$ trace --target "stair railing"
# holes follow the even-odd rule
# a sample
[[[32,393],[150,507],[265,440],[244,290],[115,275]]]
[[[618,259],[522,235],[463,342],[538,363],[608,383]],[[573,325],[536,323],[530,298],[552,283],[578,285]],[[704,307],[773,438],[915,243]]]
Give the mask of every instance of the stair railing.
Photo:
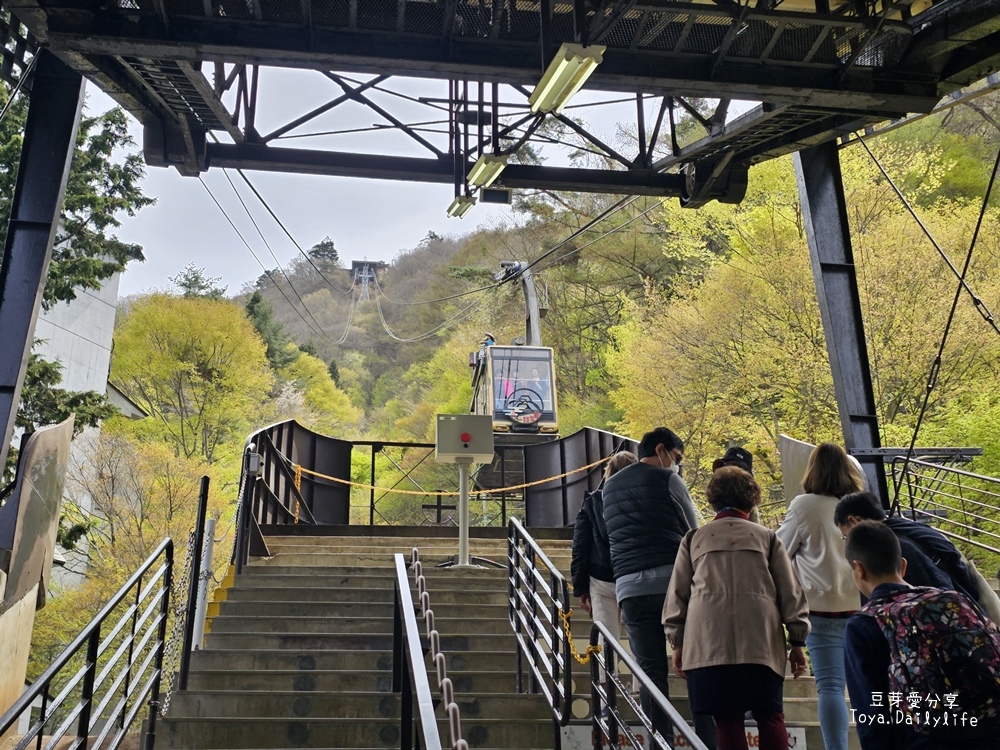
[[[562,624],[562,615],[570,610],[568,582],[517,519],[510,519],[508,526],[508,612],[516,642],[516,680],[518,692],[542,692],[550,706],[555,724],[556,748],[562,739],[559,727],[567,725],[572,717],[572,644]],[[523,678],[525,660],[528,667],[528,682],[526,691]]]
[[[417,590],[419,612],[424,621],[426,637],[437,681],[438,688],[442,704],[449,723],[449,730],[452,750],[468,750],[468,743],[461,737],[461,724],[460,709],[455,700],[453,683],[447,675],[446,657],[441,648],[439,632],[436,628],[435,618],[430,602],[430,598],[417,547],[411,550],[410,567]]]
[[[401,707],[400,750],[443,750],[434,709],[433,697],[428,679],[410,585],[407,576],[404,554],[398,553],[394,555],[395,578],[394,589],[392,692],[400,694]],[[419,722],[422,739],[414,742],[414,722]],[[424,618],[433,631],[433,612]]]
[[[41,747],[44,734],[47,748],[55,747],[63,737],[75,735],[74,747],[114,750],[120,746],[140,713],[148,708],[147,730],[142,747],[152,750],[158,711],[173,568],[173,542],[166,538],[74,640],[0,719],[0,737],[6,735],[25,713],[32,712],[34,703],[40,702],[40,714],[12,750],[24,750],[31,745]]]
[[[652,747],[662,750],[671,750],[671,746],[661,733],[662,727],[656,726],[655,719],[644,714],[639,702],[632,694],[633,675],[672,723],[675,729],[694,750],[707,750],[702,741],[670,702],[648,677],[625,649],[611,634],[603,623],[594,622],[590,637],[590,669],[594,750],[618,750],[629,745],[635,750],[648,750]],[[650,737],[650,745],[646,745],[624,718],[619,707],[620,700],[630,707]],[[619,662],[623,663],[631,674],[626,683],[622,682],[618,667]],[[606,684],[601,682],[601,670],[606,672]],[[596,648],[600,641],[602,648]]]

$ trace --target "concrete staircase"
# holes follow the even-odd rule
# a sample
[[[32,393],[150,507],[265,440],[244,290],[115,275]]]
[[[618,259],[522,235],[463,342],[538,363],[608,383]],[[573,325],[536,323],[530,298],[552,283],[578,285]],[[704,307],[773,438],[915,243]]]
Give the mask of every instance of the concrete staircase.
[[[506,570],[495,568],[468,570],[434,567],[455,556],[457,537],[414,535],[448,533],[440,529],[392,529],[393,536],[362,536],[353,528],[350,536],[285,536],[266,539],[273,557],[253,561],[210,609],[205,648],[193,655],[188,690],[173,694],[167,716],[157,727],[157,750],[253,750],[295,748],[398,748],[400,701],[391,691],[393,553],[419,548],[438,631],[462,717],[462,734],[473,748],[553,748],[552,719],[542,696],[515,693],[515,641],[507,619]],[[811,678],[785,682],[785,710],[788,726],[804,727],[808,748],[823,748],[816,717],[815,687]],[[573,715],[582,726],[589,723],[590,709],[588,668],[575,664]],[[563,530],[555,530],[539,542],[556,567],[568,574],[572,545]],[[488,529],[493,538],[472,538],[472,553],[501,563],[506,558],[506,540],[499,529]],[[591,620],[579,610],[571,622],[579,651],[588,643]],[[671,676],[670,697],[682,715],[688,716],[685,681]],[[448,734],[442,707],[437,709],[446,746]],[[436,696],[437,679],[430,669],[431,687]],[[851,731],[852,747],[858,747],[856,734]]]

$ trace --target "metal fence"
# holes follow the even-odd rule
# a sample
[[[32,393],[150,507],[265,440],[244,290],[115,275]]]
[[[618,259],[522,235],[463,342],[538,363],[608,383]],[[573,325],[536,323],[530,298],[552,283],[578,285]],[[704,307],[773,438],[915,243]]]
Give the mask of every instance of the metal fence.
[[[508,523],[508,615],[516,640],[516,683],[518,692],[539,692],[544,695],[551,709],[555,725],[555,748],[560,746],[561,736],[559,728],[568,724],[572,717],[572,649],[571,636],[563,624],[562,615],[570,610],[570,595],[568,582],[525,529],[515,518]],[[523,679],[527,667],[527,686]]]
[[[950,538],[970,558],[986,569],[986,575],[995,577],[1000,560],[1000,479],[937,463],[899,457],[893,460],[891,467],[894,495],[898,500],[899,511],[914,520],[928,523]]]
[[[31,715],[30,727],[12,748],[22,750],[32,745],[40,747],[45,735],[47,748],[55,747],[63,737],[75,737],[74,747],[88,747],[94,750],[114,750],[120,746],[142,712],[148,710],[147,732],[141,747],[152,750],[159,702],[173,567],[173,542],[168,539],[162,543],[53,663],[0,719],[0,736],[4,736],[26,714]],[[32,710],[37,702],[41,706],[36,717]]]

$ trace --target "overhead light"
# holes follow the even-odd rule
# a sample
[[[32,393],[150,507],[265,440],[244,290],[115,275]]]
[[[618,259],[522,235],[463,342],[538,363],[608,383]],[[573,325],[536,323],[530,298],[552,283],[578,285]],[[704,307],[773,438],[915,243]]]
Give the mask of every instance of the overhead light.
[[[600,45],[585,46],[574,43],[563,43],[529,99],[531,113],[559,113],[582,86],[602,61],[606,46]]]
[[[476,203],[476,198],[467,196],[457,196],[450,205],[447,211],[448,218],[463,218],[471,209]]]
[[[496,180],[507,165],[508,156],[501,156],[489,154],[485,154],[479,158],[468,174],[468,182],[472,185],[479,187],[488,187]]]

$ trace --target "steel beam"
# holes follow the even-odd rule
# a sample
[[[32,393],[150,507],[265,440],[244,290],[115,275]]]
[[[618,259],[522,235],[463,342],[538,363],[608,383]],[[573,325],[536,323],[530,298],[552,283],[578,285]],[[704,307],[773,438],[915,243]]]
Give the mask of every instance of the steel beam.
[[[74,148],[83,101],[84,83],[82,77],[50,52],[42,50],[38,55],[16,182],[0,271],[0,349],[4,354],[0,359],[0,423],[4,424],[3,440],[0,444],[0,467],[5,463],[12,435],[43,290]]]
[[[857,452],[872,489],[878,492],[884,504],[889,497],[882,456],[873,450],[881,447],[880,435],[851,240],[837,144],[828,142],[796,153],[794,159],[797,181],[813,271],[845,444],[849,452]]]
[[[220,144],[208,143],[207,148],[207,167],[257,170],[449,184],[454,181],[454,166],[451,157],[437,159],[361,154],[272,147],[253,144]],[[502,187],[522,189],[540,189],[657,196],[680,196],[683,188],[684,175],[658,173],[651,170],[600,170],[511,164],[502,173]],[[466,163],[464,175],[472,165]]]

